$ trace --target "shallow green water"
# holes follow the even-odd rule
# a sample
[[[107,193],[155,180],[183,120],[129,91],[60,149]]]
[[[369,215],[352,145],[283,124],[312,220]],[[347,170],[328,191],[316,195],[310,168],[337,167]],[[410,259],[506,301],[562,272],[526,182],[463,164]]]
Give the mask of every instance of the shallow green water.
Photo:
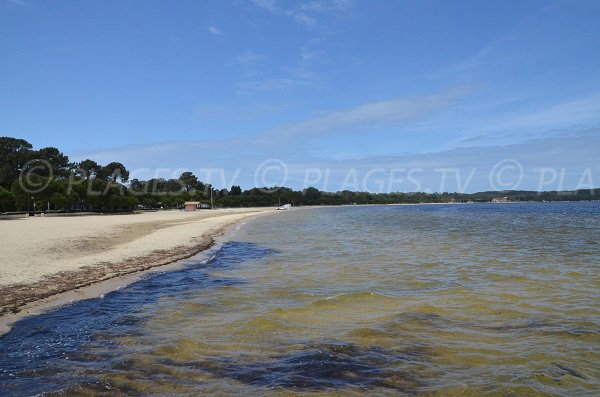
[[[241,227],[208,264],[192,264],[186,270],[154,276],[100,299],[80,303],[23,322],[0,340],[2,387],[15,395],[55,392],[60,395],[115,395],[288,394],[340,395],[357,394],[445,396],[450,395],[479,396],[600,396],[600,203],[545,204],[388,206],[298,209],[251,221]]]

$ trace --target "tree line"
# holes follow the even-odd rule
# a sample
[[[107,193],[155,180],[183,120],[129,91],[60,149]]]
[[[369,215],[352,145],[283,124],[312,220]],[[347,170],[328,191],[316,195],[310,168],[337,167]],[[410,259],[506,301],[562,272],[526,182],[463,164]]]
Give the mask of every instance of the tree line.
[[[300,191],[285,187],[266,187],[243,190],[237,184],[228,189],[215,189],[212,185],[202,182],[191,172],[184,172],[177,178],[170,179],[156,178],[147,180],[129,179],[129,170],[120,162],[112,162],[102,165],[91,159],[73,162],[57,148],[47,147],[36,150],[26,140],[9,137],[0,137],[0,212],[25,211],[101,211],[106,212],[131,211],[137,209],[181,208],[186,201],[197,201],[206,205],[213,204],[217,207],[246,207],[273,206],[289,203],[295,205],[391,204],[408,203],[488,202],[499,196],[505,196],[510,201],[598,200],[600,189],[590,189],[567,192],[558,191],[544,192],[527,191],[483,192],[470,194],[456,193],[379,193],[344,191],[338,192],[325,192],[312,187]]]

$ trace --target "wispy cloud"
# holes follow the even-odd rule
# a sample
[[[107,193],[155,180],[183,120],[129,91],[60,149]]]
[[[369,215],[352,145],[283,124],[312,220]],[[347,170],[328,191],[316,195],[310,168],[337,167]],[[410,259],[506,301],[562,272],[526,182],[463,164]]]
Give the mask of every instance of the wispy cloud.
[[[149,167],[155,167],[157,151],[164,151],[169,153],[208,148],[215,153],[227,153],[229,159],[235,159],[241,163],[245,157],[249,162],[256,160],[256,156],[287,155],[304,157],[308,154],[299,145],[290,149],[290,142],[312,137],[323,137],[342,128],[350,133],[354,128],[385,126],[394,125],[420,119],[449,107],[462,96],[470,92],[469,88],[460,87],[452,90],[423,97],[408,98],[404,97],[362,104],[348,109],[332,111],[311,119],[295,124],[282,125],[264,132],[258,132],[254,135],[223,140],[166,143],[159,145],[149,145],[125,147],[117,150],[99,151],[95,153],[86,151],[77,153],[77,159],[92,158],[102,161],[108,161],[119,156],[137,158],[133,166],[142,167],[146,161]],[[205,105],[199,107],[198,112],[220,112],[226,108]],[[181,155],[171,164],[179,167],[185,165],[189,158]]]
[[[278,73],[269,72],[271,73],[263,78],[257,78],[260,74],[255,70],[251,73],[247,73],[247,76],[253,76],[251,80],[242,82],[237,85],[238,91],[243,93],[252,92],[283,91],[294,89],[301,87],[317,86],[321,88],[327,84],[321,73],[316,72],[313,64],[317,61],[319,61],[325,52],[317,48],[324,40],[322,36],[310,40],[307,44],[300,47],[298,62],[292,66],[283,66]],[[262,66],[268,63],[264,62],[265,56],[250,51],[246,51],[236,57],[236,62],[241,65],[251,67]]]
[[[304,87],[324,87],[327,83],[322,70],[317,72],[315,62],[323,61],[326,56],[327,52],[320,49],[332,33],[319,25],[319,18],[324,15],[337,16],[349,11],[353,5],[352,0],[333,0],[281,3],[275,0],[252,0],[253,5],[275,16],[290,19],[310,32],[312,36],[305,45],[300,46],[298,50],[298,60],[295,64],[283,66],[277,71],[270,70],[268,75],[261,76],[255,69],[251,73],[247,73],[246,77],[252,76],[250,80],[239,83],[237,87],[239,93],[277,91],[284,91]],[[258,60],[252,52],[242,54],[235,59],[238,64],[249,65]]]
[[[277,13],[278,9],[276,5],[276,0],[252,0],[252,3],[256,6],[272,13]]]
[[[341,12],[346,12],[351,9],[353,4],[351,0],[329,0],[317,1],[299,2],[290,8],[281,7],[279,3],[275,0],[252,0],[252,4],[272,14],[291,18],[291,19],[308,30],[312,30],[318,25],[317,14],[338,14]]]
[[[587,96],[562,102],[545,108],[516,120],[515,124],[522,126],[541,126],[573,124],[592,122],[600,122],[600,92]]]
[[[537,190],[561,190],[597,186],[600,169],[596,161],[600,146],[600,129],[574,132],[570,137],[556,137],[537,139],[517,144],[462,148],[419,154],[373,156],[349,160],[337,160],[330,158],[312,156],[301,149],[282,154],[277,147],[253,146],[251,141],[236,139],[217,141],[187,141],[115,148],[109,150],[70,152],[69,156],[75,161],[91,158],[102,163],[118,160],[123,162],[132,173],[131,178],[176,177],[184,171],[191,170],[203,180],[215,184],[218,188],[239,184],[246,188],[257,186],[256,173],[264,162],[274,158],[286,164],[287,175],[274,175],[271,183],[299,188],[315,186],[322,190],[335,191],[343,189],[381,191],[464,191],[471,192],[497,189],[499,174],[493,175],[495,167],[508,159],[522,166],[522,176],[506,173],[501,176],[501,183],[511,182],[509,188]],[[562,176],[551,179],[552,171]],[[321,174],[320,178],[315,180],[314,174]],[[196,154],[200,152],[205,154],[200,157]]]
[[[248,81],[238,84],[237,88],[241,92],[252,92],[281,91],[285,91],[308,85],[310,82],[306,80],[294,78],[268,78],[268,79]]]
[[[322,86],[324,83],[323,79],[316,73],[311,70],[307,65],[307,61],[304,56],[316,56],[317,53],[310,54],[301,49],[301,60],[298,64],[291,67],[282,67],[278,73],[271,73],[264,78],[255,78],[237,84],[237,89],[239,93],[250,93],[274,91],[282,92],[300,88],[305,88],[311,86]],[[260,66],[264,57],[255,53],[249,52],[242,54],[236,58],[236,63],[246,66]]]
[[[474,117],[475,123],[462,124],[463,136],[455,141],[452,145],[459,146],[488,143],[492,144],[500,142],[512,143],[542,136],[551,136],[563,133],[574,128],[585,128],[594,127],[600,124],[600,93],[592,93],[579,98],[575,98],[541,107],[514,110],[510,113],[495,111],[493,107],[489,110],[493,112],[490,116],[482,116]]]
[[[297,12],[293,14],[293,19],[299,24],[303,26],[309,30],[312,30],[317,24],[317,22],[315,18],[313,18],[302,12]]]
[[[207,30],[212,34],[218,36],[224,36],[224,32],[222,30],[215,26],[207,26]]]
[[[19,6],[24,7],[29,7],[30,5],[29,3],[24,0],[4,0],[4,2]]]
[[[303,63],[309,62],[317,58],[321,53],[321,51],[316,50],[312,49],[310,45],[305,45],[300,48],[300,50],[301,58]]]
[[[260,54],[258,54],[252,51],[244,51],[244,52],[238,55],[235,59],[238,64],[246,66],[259,64],[260,63],[264,60],[264,56]]]
[[[422,118],[432,113],[449,107],[459,98],[469,93],[471,89],[463,87],[428,96],[411,98],[401,97],[383,101],[365,103],[349,109],[333,111],[318,117],[296,124],[285,125],[259,135],[260,140],[271,141],[275,138],[282,138],[303,137],[326,134],[337,131],[343,128],[348,132],[355,129],[387,126],[415,120]]]
[[[342,11],[350,9],[353,5],[353,2],[350,0],[332,0],[328,1],[312,1],[301,3],[299,4],[298,9],[304,11],[312,11],[324,13],[334,11]]]

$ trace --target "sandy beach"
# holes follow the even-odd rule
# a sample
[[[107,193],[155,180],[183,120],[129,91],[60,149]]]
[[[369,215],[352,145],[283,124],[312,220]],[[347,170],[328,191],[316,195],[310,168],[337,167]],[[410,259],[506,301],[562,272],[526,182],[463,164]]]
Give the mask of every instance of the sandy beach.
[[[275,211],[267,208],[229,209],[191,212],[165,211],[123,215],[102,215],[55,217],[36,217],[0,221],[0,315],[18,312],[26,305],[52,296],[103,281],[164,265],[187,258],[210,247],[214,241],[227,227],[243,219]]]

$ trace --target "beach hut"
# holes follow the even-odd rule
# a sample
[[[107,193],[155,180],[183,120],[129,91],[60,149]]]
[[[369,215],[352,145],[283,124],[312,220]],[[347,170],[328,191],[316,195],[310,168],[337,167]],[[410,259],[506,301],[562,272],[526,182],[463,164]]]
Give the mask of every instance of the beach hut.
[[[184,203],[184,207],[186,212],[192,211],[196,211],[199,208],[200,202],[196,201],[189,201],[191,202],[186,202]]]

